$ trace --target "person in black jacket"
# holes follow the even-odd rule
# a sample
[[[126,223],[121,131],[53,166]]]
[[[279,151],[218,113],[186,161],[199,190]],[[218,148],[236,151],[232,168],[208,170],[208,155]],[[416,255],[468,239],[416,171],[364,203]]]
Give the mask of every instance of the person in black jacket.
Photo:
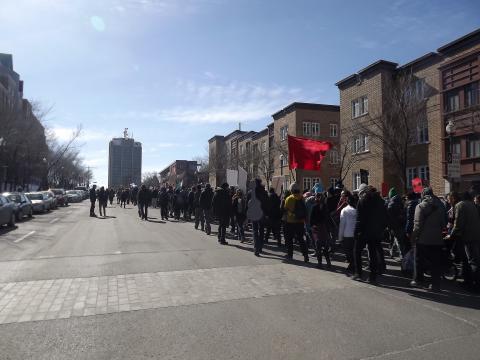
[[[142,220],[148,220],[148,208],[150,201],[150,192],[146,187],[145,185],[142,185],[140,190],[138,192],[137,196],[137,200],[139,212],[139,216],[140,216]]]
[[[207,183],[204,190],[202,192],[200,196],[200,208],[202,209],[205,222],[205,231],[209,236],[211,232],[212,212],[212,208],[213,192],[210,184]]]
[[[273,239],[277,241],[277,245],[281,247],[281,237],[280,233],[281,225],[282,214],[281,207],[281,201],[279,196],[275,192],[275,188],[270,188],[268,196],[268,207],[266,232],[265,239],[265,243],[267,243],[271,233],[272,233]]]
[[[412,191],[407,194],[407,202],[405,212],[406,223],[405,224],[405,251],[408,252],[411,248],[411,236],[413,231],[414,225],[414,221],[415,209],[419,202],[419,196]]]
[[[167,191],[165,187],[163,187],[160,189],[158,201],[159,203],[161,215],[161,219],[164,220],[168,220],[169,215],[168,212],[169,197]]]
[[[254,181],[254,189],[250,191],[247,196],[247,218],[251,221],[254,241],[254,252],[255,256],[259,256],[263,249],[265,234],[265,229],[266,217],[270,212],[268,197],[268,195],[260,178],[256,178]],[[260,206],[255,211],[257,201]],[[254,191],[255,198],[251,195]]]
[[[387,206],[388,225],[390,236],[393,240],[390,251],[390,252],[393,257],[393,251],[394,247],[397,247],[402,257],[406,255],[407,249],[405,242],[405,225],[406,221],[405,214],[405,207],[402,199],[400,195],[398,194],[396,189],[393,186],[388,193],[389,198]]]
[[[246,200],[241,189],[237,189],[236,193],[233,198],[232,205],[233,203],[233,212],[234,216],[237,226],[237,237],[242,243],[245,242],[244,224],[246,220],[246,211],[247,209]]]
[[[309,223],[312,228],[312,233],[315,245],[317,260],[318,258],[318,268],[322,268],[322,253],[325,257],[328,269],[331,267],[330,255],[328,246],[329,244],[329,234],[328,230],[329,212],[328,206],[325,198],[322,193],[315,193],[315,202],[311,210]]]
[[[200,200],[202,192],[202,190],[201,185],[197,185],[197,186],[193,188],[193,201],[192,206],[194,214],[195,220],[194,226],[197,230],[200,224],[201,226],[201,230],[204,231],[205,227],[205,222],[204,215],[202,209],[200,205]]]
[[[218,238],[218,242],[224,245],[228,244],[226,241],[226,230],[229,224],[231,214],[232,210],[232,204],[229,189],[228,183],[224,183],[220,188],[216,190],[212,200],[212,206],[215,216],[219,219]]]
[[[379,247],[381,250],[381,244],[385,231],[387,220],[386,208],[383,200],[375,189],[365,184],[361,184],[359,188],[359,199],[357,207],[357,218],[355,232],[354,254],[355,258],[355,273],[352,279],[357,280],[361,279],[362,273],[362,261],[361,254],[366,244],[368,246],[370,271],[369,282],[376,283],[376,279],[378,272],[378,263]]]
[[[95,210],[95,203],[97,198],[96,189],[96,185],[93,185],[89,192],[89,196],[91,204],[90,211],[90,217],[96,217]]]
[[[106,209],[108,201],[108,193],[104,188],[102,185],[98,193],[98,198],[99,210],[100,216],[102,216],[106,217]]]

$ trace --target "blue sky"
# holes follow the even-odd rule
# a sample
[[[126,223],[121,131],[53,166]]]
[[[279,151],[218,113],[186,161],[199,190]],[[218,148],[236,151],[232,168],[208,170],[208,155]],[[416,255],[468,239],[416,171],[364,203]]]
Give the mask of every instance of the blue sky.
[[[14,54],[14,67],[25,82],[25,96],[55,107],[48,119],[48,126],[54,129],[59,139],[67,137],[78,124],[83,124],[82,154],[98,182],[105,185],[107,179],[108,142],[112,136],[122,136],[123,128],[128,127],[135,138],[143,143],[143,172],[161,170],[172,161],[206,154],[207,139],[216,134],[224,134],[238,127],[240,121],[244,129],[259,130],[271,121],[271,114],[294,101],[339,104],[339,95],[334,83],[380,58],[401,63],[407,62],[479,27],[480,2],[474,0],[390,1],[179,0],[0,0],[0,52]]]

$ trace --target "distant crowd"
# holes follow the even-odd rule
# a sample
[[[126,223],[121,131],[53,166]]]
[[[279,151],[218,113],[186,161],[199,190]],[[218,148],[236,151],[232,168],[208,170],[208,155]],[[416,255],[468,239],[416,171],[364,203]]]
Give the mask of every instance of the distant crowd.
[[[192,221],[196,230],[200,229],[210,235],[214,218],[218,223],[218,244],[227,244],[227,230],[241,243],[246,241],[246,229],[250,230],[253,236],[254,255],[261,256],[265,244],[272,240],[280,247],[285,246],[285,257],[288,261],[293,259],[294,245],[298,246],[305,262],[309,262],[311,254],[317,258],[317,266],[330,268],[332,255],[337,249],[338,244],[342,246],[347,265],[345,272],[355,280],[361,280],[363,275],[362,253],[366,247],[368,256],[369,283],[377,283],[377,277],[386,271],[385,252],[392,257],[400,257],[402,270],[412,277],[411,286],[424,286],[433,291],[438,291],[441,286],[442,278],[452,280],[463,279],[459,283],[468,290],[478,292],[480,288],[480,195],[468,191],[461,195],[455,192],[450,193],[445,199],[437,197],[429,187],[424,188],[421,194],[411,192],[404,196],[399,195],[395,188],[390,189],[388,197],[382,198],[379,192],[371,186],[362,183],[357,191],[351,192],[340,186],[324,191],[318,183],[309,191],[302,192],[295,182],[280,197],[273,188],[266,190],[260,179],[256,179],[247,193],[226,183],[214,190],[209,184],[201,184],[188,188],[175,188],[169,185],[158,188],[136,187],[116,189],[92,188],[90,192],[91,207],[90,216],[95,216],[95,201],[98,200],[100,215],[106,216],[107,203],[113,204],[114,196],[119,205],[124,208],[130,203],[138,207],[138,215],[143,220],[148,220],[148,208],[159,208],[162,221],[170,219]]]

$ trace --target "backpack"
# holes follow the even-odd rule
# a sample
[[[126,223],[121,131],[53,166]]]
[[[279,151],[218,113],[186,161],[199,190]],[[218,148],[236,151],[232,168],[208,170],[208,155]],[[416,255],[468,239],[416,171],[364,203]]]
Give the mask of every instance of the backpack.
[[[299,200],[295,199],[294,216],[296,220],[305,220],[307,216],[307,211],[306,206],[302,198]]]
[[[255,189],[254,188],[251,192],[251,199],[248,201],[247,218],[253,221],[259,221],[261,220],[263,216],[263,212],[261,206],[261,204],[255,193]]]

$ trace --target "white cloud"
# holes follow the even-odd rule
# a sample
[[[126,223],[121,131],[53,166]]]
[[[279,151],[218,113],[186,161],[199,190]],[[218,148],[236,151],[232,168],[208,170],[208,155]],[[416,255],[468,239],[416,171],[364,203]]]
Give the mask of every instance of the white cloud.
[[[88,141],[103,140],[108,141],[113,137],[113,134],[105,132],[101,130],[82,129],[80,136],[78,139],[80,141]],[[67,141],[71,139],[77,128],[69,127],[65,127],[53,125],[51,129],[57,139],[61,142]]]
[[[299,100],[302,90],[298,88],[289,88],[284,86],[274,85],[270,86],[232,82],[224,84],[198,84],[192,81],[179,80],[175,90],[181,105],[167,109],[154,109],[147,111],[133,111],[113,115],[114,117],[157,122],[204,123],[231,123],[255,121],[267,118],[272,114],[292,102]],[[112,117],[110,113],[104,117]]]

